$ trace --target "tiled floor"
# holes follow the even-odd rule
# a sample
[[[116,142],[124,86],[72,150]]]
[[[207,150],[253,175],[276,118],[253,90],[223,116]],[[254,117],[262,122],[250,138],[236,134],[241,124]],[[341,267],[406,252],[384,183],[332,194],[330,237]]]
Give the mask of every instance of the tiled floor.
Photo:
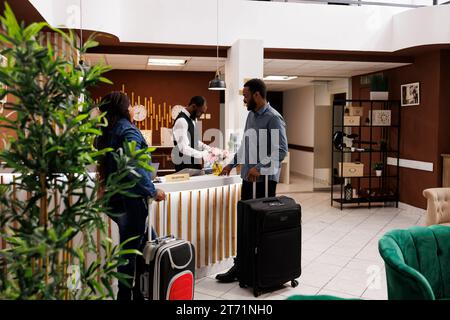
[[[300,285],[293,289],[288,282],[279,290],[261,295],[256,299],[285,299],[291,295],[298,294],[311,295],[324,294],[342,297],[355,297],[365,299],[387,299],[386,282],[384,264],[378,252],[378,241],[383,234],[391,229],[406,228],[415,225],[424,225],[424,210],[401,204],[399,208],[383,207],[369,209],[365,208],[356,208],[340,210],[330,206],[330,193],[297,192],[309,183],[306,179],[304,185],[291,185],[278,188],[289,196],[295,199],[302,207],[302,274],[299,280]],[[244,289],[239,287],[238,283],[226,284],[218,283],[212,276],[200,279],[196,282],[195,299],[202,300],[221,299],[230,300],[255,299],[251,289]],[[303,179],[297,179],[294,183],[301,184]]]

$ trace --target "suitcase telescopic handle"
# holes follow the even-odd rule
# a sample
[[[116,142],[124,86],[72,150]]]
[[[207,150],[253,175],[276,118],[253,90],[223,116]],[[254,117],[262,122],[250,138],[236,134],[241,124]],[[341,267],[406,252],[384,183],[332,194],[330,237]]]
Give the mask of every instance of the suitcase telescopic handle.
[[[153,199],[149,197],[147,198],[148,216],[148,241],[151,241],[151,231],[152,225],[151,221],[152,207]],[[166,228],[166,200],[164,200],[163,203],[163,233],[165,232]]]
[[[152,229],[151,217],[152,207],[153,199],[149,197],[147,198],[148,216],[147,220],[148,230],[148,241],[150,242],[152,240],[151,237],[151,227]]]
[[[268,175],[263,176],[265,177],[265,198],[268,198]],[[256,182],[257,181],[253,182],[253,199],[256,199]]]

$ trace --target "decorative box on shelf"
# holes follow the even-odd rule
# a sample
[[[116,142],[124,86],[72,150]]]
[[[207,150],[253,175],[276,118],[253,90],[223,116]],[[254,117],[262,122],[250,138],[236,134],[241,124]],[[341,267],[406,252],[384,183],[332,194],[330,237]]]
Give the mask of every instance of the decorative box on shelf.
[[[340,162],[338,163],[339,167],[339,177],[359,177],[363,176],[364,166],[364,164],[359,162]]]
[[[373,110],[372,113],[372,125],[377,126],[390,126],[391,124],[391,110]]]
[[[363,116],[363,107],[357,106],[349,106],[349,115],[352,116]]]
[[[360,116],[344,116],[344,126],[359,126],[360,124]]]
[[[389,92],[387,91],[371,91],[370,94],[370,100],[388,100],[389,98]]]

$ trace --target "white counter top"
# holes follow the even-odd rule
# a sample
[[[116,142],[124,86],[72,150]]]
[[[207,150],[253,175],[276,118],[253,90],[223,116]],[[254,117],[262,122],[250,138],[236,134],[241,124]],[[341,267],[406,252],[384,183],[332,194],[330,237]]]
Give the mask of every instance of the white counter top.
[[[163,182],[159,183],[155,183],[155,187],[163,190],[166,192],[176,192],[194,190],[210,188],[219,187],[239,183],[242,181],[239,175],[222,176],[208,175],[201,176],[195,176],[186,181],[174,182],[164,182],[164,178],[162,177]]]
[[[216,176],[211,174],[207,175],[190,177],[190,179],[186,181],[168,182],[164,182],[164,176],[159,178],[163,181],[159,183],[155,183],[155,187],[163,190],[166,192],[177,192],[203,189],[219,187],[243,182],[239,175],[221,176]],[[1,168],[0,173],[3,183],[8,183],[12,180],[14,175],[18,178],[19,174],[12,174],[12,169],[8,168]],[[92,175],[96,174],[90,172],[91,176]]]

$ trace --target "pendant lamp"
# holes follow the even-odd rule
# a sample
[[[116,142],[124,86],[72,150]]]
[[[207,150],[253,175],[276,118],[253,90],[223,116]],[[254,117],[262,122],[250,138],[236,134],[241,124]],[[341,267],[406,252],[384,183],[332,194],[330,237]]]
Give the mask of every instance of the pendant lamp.
[[[209,83],[208,89],[211,90],[225,90],[226,86],[225,81],[221,79],[218,64],[219,53],[218,36],[219,16],[219,6],[218,4],[219,0],[217,0],[216,3],[216,7],[217,11],[216,16],[217,23],[216,30],[216,42],[217,40],[216,49],[216,73],[214,79],[212,79]]]

